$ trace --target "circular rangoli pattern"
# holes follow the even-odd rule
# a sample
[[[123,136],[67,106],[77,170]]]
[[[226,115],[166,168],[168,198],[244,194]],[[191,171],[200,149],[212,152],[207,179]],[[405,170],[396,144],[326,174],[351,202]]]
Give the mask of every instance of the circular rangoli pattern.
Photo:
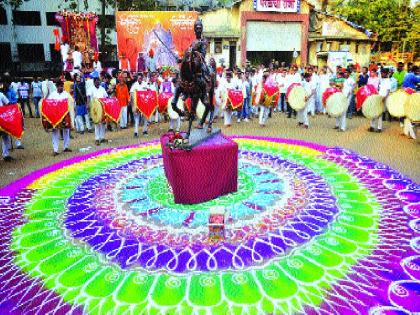
[[[239,191],[198,205],[179,205],[174,203],[171,191],[164,175],[160,143],[151,142],[136,146],[105,150],[65,161],[36,172],[0,190],[0,311],[21,314],[287,314],[358,314],[406,314],[420,312],[420,186],[387,166],[341,148],[328,148],[305,142],[280,139],[253,137],[232,137],[239,145]],[[208,237],[209,212],[215,206],[224,207],[226,215],[225,241],[216,242]]]

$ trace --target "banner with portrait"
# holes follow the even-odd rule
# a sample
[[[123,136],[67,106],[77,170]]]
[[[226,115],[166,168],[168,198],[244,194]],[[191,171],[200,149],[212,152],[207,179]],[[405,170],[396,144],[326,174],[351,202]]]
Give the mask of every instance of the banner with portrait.
[[[131,71],[143,71],[149,55],[152,50],[154,60],[158,68],[165,66],[176,66],[176,59],[170,51],[176,55],[181,56],[195,38],[194,29],[194,23],[198,16],[198,12],[162,11],[121,11],[116,13],[116,22],[118,53],[120,63],[125,65],[125,67]]]
[[[98,52],[98,43],[96,33],[96,29],[98,21],[98,16],[94,13],[77,13],[73,12],[63,11],[64,12],[59,12],[54,16],[61,28],[62,32],[62,42],[67,42],[73,49],[76,45],[81,52],[88,51],[92,50],[94,52]]]

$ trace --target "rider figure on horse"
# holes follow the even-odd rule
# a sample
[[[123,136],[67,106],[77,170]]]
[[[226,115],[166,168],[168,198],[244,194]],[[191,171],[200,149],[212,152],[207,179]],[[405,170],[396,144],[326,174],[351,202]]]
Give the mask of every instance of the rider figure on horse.
[[[200,19],[197,19],[194,25],[194,30],[196,38],[189,48],[186,52],[183,59],[178,59],[178,63],[181,63],[180,79],[177,84],[174,97],[171,105],[173,110],[181,116],[185,116],[185,113],[177,107],[178,100],[182,92],[187,97],[191,97],[193,101],[193,105],[191,110],[190,117],[194,118],[196,113],[195,112],[198,100],[201,100],[206,107],[204,121],[207,114],[211,111],[212,103],[210,100],[214,91],[215,80],[213,80],[215,67],[215,62],[213,59],[209,68],[206,63],[205,60],[208,43],[202,36],[203,29],[203,25]],[[187,136],[188,139],[192,121],[190,120],[189,130]],[[202,127],[202,122],[198,125]],[[209,128],[211,131],[211,124]]]

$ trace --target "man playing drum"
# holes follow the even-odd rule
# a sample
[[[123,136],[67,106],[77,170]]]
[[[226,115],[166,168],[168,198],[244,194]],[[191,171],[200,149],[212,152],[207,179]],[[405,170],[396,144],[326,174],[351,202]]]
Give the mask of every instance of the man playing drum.
[[[69,107],[69,103],[67,103],[68,108],[68,112],[66,116],[65,116],[60,124],[54,127],[43,118],[43,125],[46,130],[52,129],[52,138],[53,152],[53,156],[58,156],[59,152],[60,129],[63,129],[63,138],[64,142],[63,144],[64,148],[63,152],[73,152],[69,149],[70,141],[70,133],[71,125],[70,110],[74,110]],[[48,99],[55,100],[66,100],[69,102],[71,98],[70,94],[64,91],[64,83],[59,79],[56,83],[57,90],[49,94]]]
[[[93,105],[92,101],[97,100],[101,98],[106,98],[109,96],[104,88],[100,86],[100,79],[95,77],[94,82],[94,86],[89,89],[88,94],[88,99],[89,99],[88,103],[89,103],[91,107]],[[108,141],[105,138],[106,124],[104,119],[103,119],[96,122],[95,123],[95,143],[96,145],[100,145],[100,143],[104,143]]]

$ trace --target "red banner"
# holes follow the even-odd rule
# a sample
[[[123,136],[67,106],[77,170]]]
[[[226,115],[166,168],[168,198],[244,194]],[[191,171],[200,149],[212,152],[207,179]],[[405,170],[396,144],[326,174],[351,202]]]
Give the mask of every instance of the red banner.
[[[194,23],[198,16],[198,12],[178,11],[174,12],[170,11],[131,11],[125,12],[116,12],[117,43],[119,59],[124,68],[131,71],[144,71],[146,61],[150,56],[149,52],[153,52],[153,57],[158,68],[165,66],[176,66],[177,62],[171,52],[179,56],[181,56],[195,38],[194,29]]]
[[[100,98],[100,100],[103,106],[104,112],[106,117],[116,123],[119,121],[121,113],[121,107],[119,103],[117,98]]]
[[[15,104],[11,105],[0,106],[0,130],[18,139],[22,137],[24,131],[23,126],[23,116],[19,106],[20,105]]]
[[[56,128],[63,120],[69,112],[69,108],[68,101],[67,99],[62,100],[48,99],[44,99],[42,103],[41,112],[41,114],[44,118],[46,120],[51,124],[53,128]]]
[[[154,112],[158,106],[158,98],[157,93],[156,91],[152,91],[148,90],[150,91],[137,91],[136,94],[136,105],[138,110],[149,120]]]
[[[229,103],[233,110],[241,107],[243,103],[243,94],[241,90],[232,89],[228,89],[228,105]]]
[[[169,99],[173,97],[173,93],[164,92],[164,93],[159,94],[158,101],[159,108],[159,112],[163,113],[164,112],[167,110],[168,104]]]

